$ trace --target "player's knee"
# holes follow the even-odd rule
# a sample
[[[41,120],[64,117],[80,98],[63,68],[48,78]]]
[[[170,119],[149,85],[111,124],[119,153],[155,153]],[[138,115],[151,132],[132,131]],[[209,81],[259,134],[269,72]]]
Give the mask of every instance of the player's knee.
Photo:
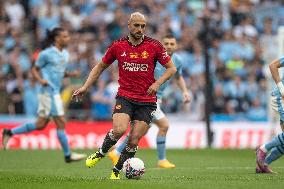
[[[167,132],[169,128],[169,125],[164,125],[164,126],[159,128],[160,131],[163,132]]]
[[[36,124],[36,128],[37,130],[41,130],[45,128],[49,121],[49,119],[47,118],[45,119],[41,118],[37,120]]]
[[[125,127],[121,127],[117,125],[113,127],[113,131],[114,137],[118,139],[125,133],[126,129],[123,128]]]

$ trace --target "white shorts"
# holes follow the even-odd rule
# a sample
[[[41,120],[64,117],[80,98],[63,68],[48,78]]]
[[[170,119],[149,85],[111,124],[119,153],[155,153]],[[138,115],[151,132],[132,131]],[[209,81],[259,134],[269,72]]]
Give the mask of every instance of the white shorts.
[[[64,115],[64,111],[63,104],[60,94],[56,94],[52,95],[47,93],[41,93],[39,94],[38,95],[39,104],[38,109],[38,115],[41,117],[58,116],[62,116]]]
[[[284,102],[283,98],[282,98],[278,96],[271,96],[271,105],[273,110],[278,114],[279,114],[281,122],[282,121],[284,121]]]
[[[161,109],[160,106],[161,102],[159,101],[157,101],[157,108],[155,112],[154,113],[152,120],[153,121],[159,120],[165,117],[166,117],[164,113]]]

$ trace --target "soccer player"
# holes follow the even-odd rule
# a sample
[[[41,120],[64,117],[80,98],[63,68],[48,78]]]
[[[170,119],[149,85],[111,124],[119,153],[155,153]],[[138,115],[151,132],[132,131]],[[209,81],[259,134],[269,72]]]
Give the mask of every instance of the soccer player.
[[[109,47],[101,62],[92,69],[86,82],[81,88],[74,92],[73,96],[76,97],[83,95],[92,84],[93,82],[97,80],[101,73],[116,60],[118,61],[119,73],[119,80],[118,78],[119,87],[116,99],[116,104],[113,113],[113,128],[108,132],[100,149],[96,152],[88,157],[86,161],[86,167],[94,167],[107,153],[111,147],[117,143],[117,142],[127,129],[129,122],[133,121],[134,125],[130,133],[128,143],[121,153],[120,157],[117,163],[114,167],[111,174],[110,179],[120,179],[119,173],[123,166],[123,163],[129,158],[134,157],[137,150],[137,146],[139,141],[146,133],[152,120],[152,116],[157,107],[156,102],[157,98],[156,93],[161,85],[172,76],[177,71],[170,57],[160,42],[144,35],[146,24],[145,16],[138,11],[130,15],[128,22],[129,35],[118,40],[112,43]],[[154,72],[157,61],[167,69],[162,76],[155,81]]]
[[[60,95],[60,90],[64,76],[70,76],[70,77],[78,75],[78,72],[65,72],[68,61],[69,56],[68,52],[65,48],[68,43],[70,38],[68,33],[64,28],[57,27],[48,33],[47,39],[47,43],[51,45],[47,47],[47,48],[40,52],[39,56],[35,64],[32,68],[32,72],[34,76],[41,85],[40,93],[38,95],[39,102],[38,113],[38,117],[36,123],[26,123],[10,130],[8,129],[4,129],[2,135],[2,141],[4,149],[6,149],[7,144],[10,138],[14,135],[26,133],[30,132],[34,130],[40,130],[45,128],[49,121],[49,118],[52,117],[57,127],[57,136],[58,138],[64,153],[65,161],[67,163],[84,159],[87,155],[75,153],[70,151],[70,149],[65,131],[65,120],[64,115],[63,104]]]
[[[268,142],[260,146],[256,151],[256,173],[274,173],[269,166],[272,162],[280,158],[284,153],[284,111],[283,107],[284,101],[284,84],[283,86],[284,76],[281,81],[278,69],[284,66],[284,57],[283,57],[270,63],[269,66],[272,76],[277,86],[272,92],[271,94],[272,98],[271,105],[273,110],[274,110],[279,114],[280,118],[280,124],[282,131],[282,133],[278,134],[278,135]]]
[[[154,114],[152,122],[158,126],[159,131],[158,131],[156,140],[158,157],[158,162],[157,166],[160,168],[174,168],[175,165],[168,161],[166,157],[166,137],[169,126],[169,122],[163,111],[160,108],[160,104],[162,100],[162,96],[163,92],[169,85],[169,80],[162,85],[161,85],[157,93],[157,109]],[[183,94],[183,99],[184,103],[188,103],[190,101],[190,97],[182,74],[182,66],[180,58],[177,54],[174,53],[177,47],[177,43],[175,37],[172,35],[166,35],[162,41],[164,46],[167,52],[171,57],[173,62],[177,69],[175,76],[176,80],[177,78],[178,85],[181,90]],[[115,149],[109,152],[108,156],[112,161],[114,165],[117,163],[120,154],[126,145],[128,141],[129,136],[128,134],[121,144]],[[159,64],[157,64],[155,70],[155,78],[159,78],[164,72],[165,68]]]

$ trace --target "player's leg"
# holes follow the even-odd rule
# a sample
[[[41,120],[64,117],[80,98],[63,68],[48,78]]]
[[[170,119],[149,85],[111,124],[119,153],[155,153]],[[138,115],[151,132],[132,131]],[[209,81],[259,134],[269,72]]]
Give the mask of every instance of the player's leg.
[[[165,117],[162,118],[154,121],[154,122],[158,127],[159,129],[156,140],[158,157],[158,167],[163,168],[174,168],[175,166],[175,165],[169,162],[166,157],[166,137],[169,126],[169,122],[167,118]]]
[[[115,177],[119,177],[119,173],[123,166],[123,163],[128,159],[134,157],[136,152],[138,148],[138,144],[140,139],[146,134],[149,128],[149,125],[143,121],[139,121],[135,120],[135,124],[131,131],[130,130],[129,140],[127,144],[121,153],[121,154],[117,163],[114,167],[113,170],[111,177],[111,179],[115,179]]]
[[[129,132],[123,140],[118,147],[114,148],[113,150],[108,153],[108,157],[109,157],[113,164],[113,165],[117,165],[116,164],[119,159],[119,157],[121,153],[125,147],[128,142],[129,138]]]
[[[113,116],[113,129],[110,130],[105,137],[102,145],[98,151],[88,157],[86,161],[86,166],[90,168],[91,167],[95,166],[97,163],[99,161],[106,155],[111,147],[117,143],[117,142],[127,129],[130,118],[128,114],[122,113],[115,113]]]
[[[256,169],[256,173],[274,173],[269,167],[267,163],[268,162],[271,160],[267,160],[267,162],[265,162],[266,157],[267,159],[267,155],[271,150],[271,154],[273,152],[272,156],[268,159],[279,159],[276,157],[280,154],[276,155],[279,149],[272,149],[276,147],[283,146],[284,144],[284,133],[282,132],[268,142],[260,146],[256,151],[256,161],[257,165]],[[271,101],[271,103],[272,109],[276,111],[280,116],[280,122],[281,128],[283,128],[284,118],[284,112],[281,101],[284,101],[280,98],[282,97],[272,96]]]
[[[86,161],[86,166],[90,168],[91,167],[95,166],[107,153],[111,147],[117,143],[117,142],[125,132],[126,131],[131,118],[132,113],[133,109],[132,104],[131,102],[123,98],[117,96],[115,108],[113,114],[113,129],[110,130],[105,137],[102,145],[100,149],[96,152],[88,157]]]
[[[4,149],[6,149],[9,139],[14,135],[28,133],[35,130],[40,130],[44,128],[47,124],[49,120],[48,118],[44,117],[38,117],[37,121],[34,123],[26,123],[14,128],[10,130],[11,129],[3,129],[2,136],[2,144]]]
[[[158,158],[158,162],[157,166],[161,168],[174,168],[175,166],[175,165],[169,162],[166,157],[166,137],[169,127],[169,122],[166,116],[162,110],[161,111],[160,105],[161,104],[157,103],[157,108],[153,116],[153,121],[157,126],[159,130],[158,131],[156,141]]]
[[[34,130],[40,130],[44,128],[47,124],[49,120],[49,117],[48,119],[51,109],[51,99],[49,95],[43,94],[39,94],[38,97],[39,101],[38,112],[38,117],[36,122],[34,123],[26,123],[19,126],[10,130],[8,129],[4,129],[2,133],[2,144],[4,149],[6,149],[8,142],[11,137],[16,134],[21,134],[30,132]]]
[[[82,154],[71,152],[67,137],[65,130],[65,124],[66,122],[64,116],[54,116],[53,119],[57,127],[57,137],[60,143],[64,154],[65,162],[68,163],[72,162],[73,161],[78,161],[83,159],[87,156],[84,154]]]
[[[282,146],[277,146],[272,148],[270,152],[266,157],[264,161],[265,164],[269,165],[274,161],[280,158],[284,153],[284,145],[280,145]],[[281,123],[281,127],[282,131],[281,136],[283,136],[284,129],[284,125],[282,121]],[[266,147],[264,145],[264,147],[266,151]],[[280,135],[279,138],[281,138]],[[277,137],[278,139],[278,136]]]
[[[128,142],[121,154],[117,163],[114,167],[112,171],[110,179],[119,179],[119,173],[123,166],[123,163],[129,158],[133,158],[137,150],[139,141],[147,132],[150,127],[151,126],[149,126],[152,120],[154,112],[157,108],[156,103],[148,103],[150,104],[140,105],[135,104],[134,107],[133,115],[134,125],[131,129]]]
[[[112,152],[111,150],[108,154],[109,159],[112,161],[113,165],[116,165],[117,161],[118,163],[119,157],[120,155],[123,150],[128,142],[129,138],[129,132],[123,140],[121,144],[120,142],[120,145],[112,150]],[[132,120],[130,123],[131,128],[133,127],[135,123]]]

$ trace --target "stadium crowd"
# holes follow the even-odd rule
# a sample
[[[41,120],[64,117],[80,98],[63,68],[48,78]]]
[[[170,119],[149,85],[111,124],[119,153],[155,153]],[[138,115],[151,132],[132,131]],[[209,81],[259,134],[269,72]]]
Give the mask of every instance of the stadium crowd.
[[[85,79],[91,69],[101,58],[107,47],[111,42],[127,33],[127,22],[129,14],[135,11],[140,11],[148,15],[147,35],[159,39],[168,33],[172,33],[177,38],[179,46],[176,52],[182,57],[184,69],[183,73],[192,97],[191,103],[186,105],[182,104],[182,94],[178,92],[175,80],[165,92],[162,109],[168,113],[177,113],[186,115],[198,120],[204,119],[204,108],[205,70],[203,54],[203,38],[204,22],[205,18],[209,18],[208,28],[210,32],[210,40],[209,47],[211,80],[213,85],[212,111],[216,120],[230,120],[239,119],[262,120],[267,118],[268,85],[267,72],[267,63],[278,56],[275,49],[277,29],[280,25],[284,25],[284,1],[262,0],[209,0],[205,1],[189,0],[137,0],[133,1],[121,0],[10,0],[0,2],[0,114],[25,114],[29,116],[36,115],[38,83],[32,77],[30,69],[44,45],[46,30],[60,25],[69,30],[71,35],[71,41],[69,47],[70,57],[69,70],[80,70],[81,76],[74,79],[64,79],[62,94],[68,118],[72,119],[93,120],[110,120],[117,87],[117,71],[114,66],[106,71],[81,102],[71,101],[71,94]]]

